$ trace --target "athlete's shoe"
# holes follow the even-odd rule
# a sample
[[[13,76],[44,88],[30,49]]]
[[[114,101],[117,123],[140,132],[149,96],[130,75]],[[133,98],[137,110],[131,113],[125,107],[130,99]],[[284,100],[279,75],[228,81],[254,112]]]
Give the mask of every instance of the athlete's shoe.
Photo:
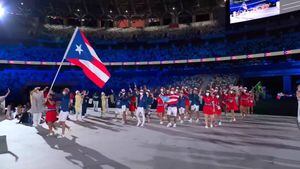
[[[172,123],[168,123],[167,127],[171,127],[172,125]]]
[[[210,128],[207,126],[205,126],[205,128]]]
[[[218,125],[221,126],[222,124],[221,120],[220,122],[219,120]]]
[[[163,121],[160,121],[160,125],[163,125]]]
[[[180,120],[180,123],[183,124],[185,122],[182,120]]]
[[[176,128],[176,123],[172,126],[175,128]]]

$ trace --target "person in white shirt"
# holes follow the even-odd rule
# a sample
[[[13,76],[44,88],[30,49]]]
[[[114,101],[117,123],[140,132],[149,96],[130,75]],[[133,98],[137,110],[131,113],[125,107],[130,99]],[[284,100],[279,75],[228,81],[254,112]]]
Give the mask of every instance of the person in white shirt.
[[[40,121],[42,116],[42,114],[45,110],[44,102],[45,100],[44,96],[44,92],[47,88],[47,86],[44,90],[40,90],[40,87],[36,87],[30,92],[30,96],[31,106],[30,112],[33,116],[32,121],[33,119],[33,127],[38,127],[36,126],[40,125]]]

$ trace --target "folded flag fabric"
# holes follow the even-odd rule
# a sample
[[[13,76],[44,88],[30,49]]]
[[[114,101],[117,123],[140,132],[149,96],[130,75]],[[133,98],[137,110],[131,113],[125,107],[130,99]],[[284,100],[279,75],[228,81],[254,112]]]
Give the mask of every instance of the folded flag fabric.
[[[71,63],[81,68],[86,76],[93,82],[102,89],[108,80],[109,80],[111,76],[109,72],[92,47],[88,40],[83,33],[77,27],[68,46],[67,51],[66,49],[65,59]]]

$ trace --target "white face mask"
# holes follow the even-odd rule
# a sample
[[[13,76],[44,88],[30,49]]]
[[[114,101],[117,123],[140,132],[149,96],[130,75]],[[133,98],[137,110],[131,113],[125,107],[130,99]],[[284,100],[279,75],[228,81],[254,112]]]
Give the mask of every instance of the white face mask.
[[[143,95],[143,93],[140,93],[140,95]]]
[[[206,96],[209,96],[209,93],[206,93]]]
[[[218,94],[216,97],[217,98],[219,98]]]
[[[67,94],[64,90],[63,93],[63,95],[66,95]]]
[[[170,94],[174,94],[173,90],[172,92],[171,90]]]

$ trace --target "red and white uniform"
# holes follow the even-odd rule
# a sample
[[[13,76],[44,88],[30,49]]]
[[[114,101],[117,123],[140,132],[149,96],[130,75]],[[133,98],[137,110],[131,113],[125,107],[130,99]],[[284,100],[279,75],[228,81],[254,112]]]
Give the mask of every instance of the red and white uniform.
[[[253,107],[254,105],[254,95],[252,95],[250,94],[248,98],[248,105],[249,107]]]
[[[134,94],[132,97],[131,95],[129,107],[129,111],[134,112],[137,108],[137,98]]]
[[[227,110],[230,111],[232,110],[237,111],[238,109],[238,107],[236,101],[236,95],[234,94],[228,94],[226,98],[226,100]]]
[[[56,120],[57,122],[57,116],[56,107],[56,103],[53,101],[52,105],[48,100],[45,105],[46,105],[47,109],[45,122],[46,121],[48,124],[49,122],[54,123]]]
[[[157,97],[157,106],[156,111],[158,114],[162,114],[163,115],[165,111],[165,106],[163,101],[161,97]]]
[[[220,101],[218,98],[214,97],[213,101],[214,103],[214,114],[219,115],[223,114],[222,113],[222,111]]]
[[[240,106],[248,107],[249,103],[249,95],[245,93],[242,93],[240,97]]]
[[[213,100],[212,96],[203,96],[204,105],[203,108],[203,113],[206,115],[212,115],[214,114],[213,109],[213,104],[214,98]]]

